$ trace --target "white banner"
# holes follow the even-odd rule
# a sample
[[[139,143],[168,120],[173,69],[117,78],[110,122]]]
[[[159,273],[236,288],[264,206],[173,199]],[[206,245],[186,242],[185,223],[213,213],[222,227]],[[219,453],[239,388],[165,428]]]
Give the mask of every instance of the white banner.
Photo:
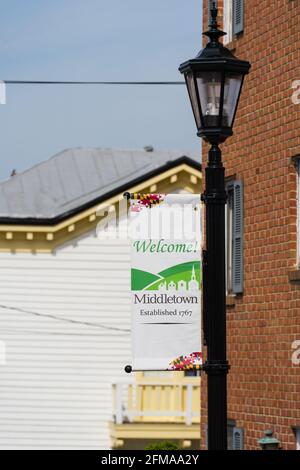
[[[201,345],[201,228],[200,195],[188,194],[153,194],[141,195],[131,195],[130,204],[131,221],[130,225],[131,237],[131,274],[132,336],[133,370],[199,370],[202,362]]]

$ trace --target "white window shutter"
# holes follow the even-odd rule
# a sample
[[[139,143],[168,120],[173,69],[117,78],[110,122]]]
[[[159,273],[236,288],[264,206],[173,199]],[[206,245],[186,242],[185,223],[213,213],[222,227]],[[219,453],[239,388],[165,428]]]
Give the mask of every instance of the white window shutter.
[[[300,450],[300,428],[297,428],[296,431],[296,450]]]
[[[233,430],[233,450],[243,450],[244,446],[244,440],[243,429],[241,428],[234,427]]]
[[[205,446],[207,450],[208,448],[208,426],[206,423],[205,428]]]
[[[233,2],[232,0],[228,0],[228,1],[224,3],[223,10],[223,28],[222,28],[226,34],[223,38],[223,44],[225,45],[229,43],[233,40]]]
[[[244,0],[233,0],[233,33],[236,34],[241,33],[244,29]]]
[[[243,224],[243,181],[234,181],[233,185],[234,191],[233,218],[233,254],[232,285],[232,289],[233,293],[238,294],[243,293]]]

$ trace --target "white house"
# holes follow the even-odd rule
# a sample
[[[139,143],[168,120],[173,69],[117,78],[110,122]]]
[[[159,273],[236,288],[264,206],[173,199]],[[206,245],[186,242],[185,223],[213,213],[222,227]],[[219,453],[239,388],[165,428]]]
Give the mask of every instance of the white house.
[[[130,318],[129,287],[130,268],[129,249],[127,240],[100,240],[96,232],[97,223],[105,218],[107,210],[115,211],[124,191],[168,192],[181,190],[199,192],[201,181],[201,168],[197,157],[177,152],[157,152],[148,150],[128,151],[104,149],[69,149],[0,184],[0,449],[107,449],[124,445],[128,431],[124,434],[125,419],[119,417],[125,405],[120,405],[122,398],[119,393],[118,410],[114,409],[111,384],[135,379],[124,374],[124,366],[130,362]],[[194,438],[198,421],[192,417],[185,435],[185,443]],[[174,429],[170,430],[161,437],[176,437],[182,428]],[[155,436],[144,429],[144,440]],[[193,383],[194,377],[186,377],[186,384]],[[186,426],[184,420],[179,422],[176,415],[177,426]]]

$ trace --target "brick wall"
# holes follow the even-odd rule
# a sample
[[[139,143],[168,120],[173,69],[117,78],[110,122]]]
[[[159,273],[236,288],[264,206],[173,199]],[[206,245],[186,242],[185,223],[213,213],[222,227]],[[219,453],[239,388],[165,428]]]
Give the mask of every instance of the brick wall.
[[[300,365],[292,365],[292,342],[300,339],[300,282],[289,282],[289,272],[296,270],[296,172],[291,158],[300,154],[300,106],[292,103],[292,82],[300,79],[300,0],[246,0],[245,4],[244,33],[228,46],[237,57],[250,61],[252,65],[251,73],[246,78],[235,123],[234,134],[222,147],[226,176],[234,175],[244,181],[244,294],[234,299],[232,306],[227,309],[227,329],[228,357],[231,367],[228,377],[228,418],[236,420],[236,424],[245,429],[245,449],[259,449],[257,440],[262,437],[265,430],[271,428],[284,449],[295,449],[295,437],[291,427],[300,425]],[[206,380],[203,373],[202,400],[203,431],[206,421]],[[204,28],[207,29],[207,1],[203,0],[204,6]],[[207,158],[208,146],[203,145],[203,163]],[[219,0],[220,18],[222,15],[222,2]],[[203,445],[205,440],[202,432]]]

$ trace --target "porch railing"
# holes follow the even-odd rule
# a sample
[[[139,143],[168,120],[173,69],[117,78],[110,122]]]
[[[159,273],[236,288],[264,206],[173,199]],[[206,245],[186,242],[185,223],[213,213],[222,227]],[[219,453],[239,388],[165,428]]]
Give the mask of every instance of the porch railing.
[[[133,383],[127,383],[121,382],[113,384],[114,418],[115,423],[119,424],[137,422],[165,422],[184,423],[189,426],[193,423],[200,423],[200,384],[184,383],[179,383],[169,382]]]

